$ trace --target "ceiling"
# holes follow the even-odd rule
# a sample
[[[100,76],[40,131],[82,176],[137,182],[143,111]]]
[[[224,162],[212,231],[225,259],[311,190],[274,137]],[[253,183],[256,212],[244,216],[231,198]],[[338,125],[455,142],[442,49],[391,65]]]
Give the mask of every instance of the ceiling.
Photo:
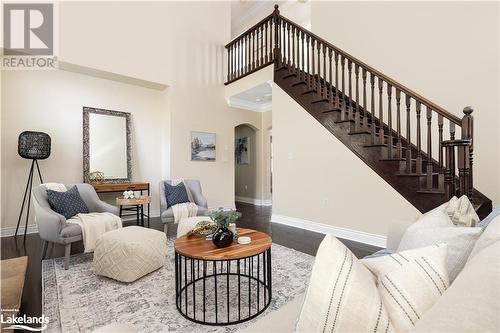
[[[228,105],[232,107],[239,108],[251,111],[260,112],[266,112],[271,110],[272,106],[272,82],[266,82],[227,98]]]

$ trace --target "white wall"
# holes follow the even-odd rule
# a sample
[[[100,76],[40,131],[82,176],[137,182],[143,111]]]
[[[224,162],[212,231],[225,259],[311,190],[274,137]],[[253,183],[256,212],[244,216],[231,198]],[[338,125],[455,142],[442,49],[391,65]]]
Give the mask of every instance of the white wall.
[[[342,1],[338,2],[311,2],[312,31],[316,34],[405,85],[460,117],[464,106],[471,105],[474,109],[475,130],[474,135],[474,186],[496,203],[500,203],[500,125],[500,102],[499,98],[500,82],[499,45],[500,41],[499,22],[500,4],[496,2],[428,2],[355,2]]]
[[[164,162],[169,153],[168,146],[169,117],[167,106],[166,93],[154,90],[63,71],[3,71],[2,76],[2,87],[1,144],[2,148],[1,171],[2,205],[1,228],[15,227],[29,170],[30,161],[20,158],[17,153],[17,140],[19,133],[25,130],[34,130],[48,133],[52,139],[52,152],[49,158],[39,162],[45,182],[73,183],[82,181],[83,165],[83,130],[82,120],[83,105],[132,113],[132,172],[134,181],[151,181],[153,193],[152,210],[159,210],[159,198],[156,184],[161,180],[163,173],[169,173],[168,166]],[[39,184],[36,176],[34,185]]]
[[[273,216],[279,216],[281,220],[289,218],[309,221],[335,227],[359,231],[384,237],[389,226],[400,221],[411,221],[421,214],[415,208],[306,111],[275,84],[273,90],[273,197]]]

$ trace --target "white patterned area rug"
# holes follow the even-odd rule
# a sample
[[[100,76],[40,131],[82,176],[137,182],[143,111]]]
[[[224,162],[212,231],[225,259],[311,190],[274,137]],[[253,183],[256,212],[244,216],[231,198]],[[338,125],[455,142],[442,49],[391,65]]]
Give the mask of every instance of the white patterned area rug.
[[[47,332],[89,332],[111,323],[129,323],[140,332],[235,332],[248,326],[253,322],[284,305],[296,297],[305,293],[312,267],[314,257],[276,244],[272,245],[272,271],[273,291],[272,300],[266,311],[254,319],[240,324],[225,326],[210,326],[197,324],[186,319],[179,313],[175,305],[174,260],[173,240],[168,240],[169,254],[166,263],[162,268],[130,284],[123,283],[94,274],[92,270],[92,254],[80,254],[71,257],[69,270],[64,270],[63,264],[64,258],[49,259],[42,262],[42,275],[43,313],[50,318]],[[231,307],[235,300],[231,297]]]

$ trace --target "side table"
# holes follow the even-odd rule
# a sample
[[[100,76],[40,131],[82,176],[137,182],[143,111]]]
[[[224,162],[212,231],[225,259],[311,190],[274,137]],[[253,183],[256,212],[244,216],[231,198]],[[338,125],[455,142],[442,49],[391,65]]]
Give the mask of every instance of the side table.
[[[149,205],[151,202],[151,196],[141,196],[129,199],[121,197],[116,198],[116,203],[120,208],[119,216],[122,217],[122,211],[126,210],[128,211],[132,211],[136,212],[137,226],[140,222],[140,225],[144,227],[144,205]],[[149,218],[148,216],[148,228],[150,227]],[[133,215],[132,213],[127,215]]]

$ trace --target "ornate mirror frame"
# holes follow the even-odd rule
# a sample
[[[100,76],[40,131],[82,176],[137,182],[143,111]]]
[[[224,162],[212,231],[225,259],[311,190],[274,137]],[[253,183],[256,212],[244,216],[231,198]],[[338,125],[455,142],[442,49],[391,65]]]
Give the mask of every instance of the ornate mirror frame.
[[[127,178],[104,179],[104,183],[117,183],[130,182],[132,179],[131,145],[131,113],[110,110],[88,107],[83,107],[83,181],[89,183],[90,154],[89,139],[89,114],[91,113],[114,116],[126,118],[126,128],[127,162]]]

